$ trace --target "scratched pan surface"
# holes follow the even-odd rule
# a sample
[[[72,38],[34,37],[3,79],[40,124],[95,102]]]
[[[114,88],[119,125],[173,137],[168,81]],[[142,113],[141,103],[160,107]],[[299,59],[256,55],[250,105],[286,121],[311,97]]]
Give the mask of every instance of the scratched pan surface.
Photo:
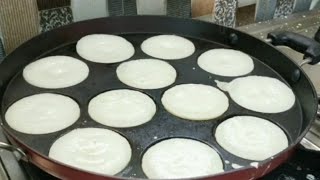
[[[214,48],[228,48],[219,44],[207,41],[189,38],[194,44],[196,48],[196,52],[191,56],[183,59],[167,61],[175,68],[178,74],[175,83],[168,87],[154,90],[141,90],[127,86],[119,81],[116,75],[116,69],[120,63],[110,64],[100,64],[87,61],[81,58],[76,52],[75,43],[68,44],[43,55],[43,57],[54,55],[65,55],[74,57],[82,60],[90,67],[90,73],[88,78],[80,84],[67,88],[52,90],[35,87],[27,83],[23,78],[21,71],[12,79],[5,93],[2,103],[2,114],[4,114],[7,108],[14,102],[24,97],[35,94],[47,92],[62,94],[70,97],[77,101],[81,108],[81,116],[77,122],[71,126],[63,130],[53,133],[42,135],[30,135],[18,132],[10,128],[15,136],[40,153],[47,155],[53,142],[62,135],[76,128],[95,127],[110,129],[120,133],[130,142],[133,152],[132,158],[128,166],[121,172],[117,175],[128,177],[137,177],[144,178],[140,163],[142,155],[149,146],[166,138],[178,137],[182,137],[194,139],[201,141],[211,146],[219,152],[223,160],[227,160],[233,163],[244,165],[249,165],[250,161],[245,160],[230,154],[221,148],[216,142],[213,133],[218,124],[230,117],[238,115],[251,115],[261,117],[267,119],[280,126],[287,134],[290,142],[298,137],[300,133],[302,125],[302,113],[298,100],[290,110],[282,113],[270,114],[257,113],[243,108],[232,101],[228,94],[230,105],[227,111],[221,117],[206,121],[191,121],[182,119],[174,116],[166,111],[161,104],[161,98],[165,90],[177,84],[190,83],[197,83],[209,85],[217,87],[214,80],[227,81],[234,79],[210,74],[199,68],[197,64],[197,59],[201,53]],[[157,111],[152,120],[140,126],[128,128],[115,128],[102,125],[92,120],[88,114],[87,107],[90,99],[102,92],[114,89],[133,89],[138,90],[150,96],[155,102],[157,106]],[[142,52],[140,46],[143,40],[156,34],[131,34],[129,35],[121,35],[133,44],[135,48],[135,55],[128,60],[151,57]],[[257,75],[273,77],[285,82],[277,73],[257,59],[254,59],[255,69],[249,75]],[[225,169],[229,170],[233,168],[229,164],[225,164]],[[5,121],[5,126],[8,126]]]

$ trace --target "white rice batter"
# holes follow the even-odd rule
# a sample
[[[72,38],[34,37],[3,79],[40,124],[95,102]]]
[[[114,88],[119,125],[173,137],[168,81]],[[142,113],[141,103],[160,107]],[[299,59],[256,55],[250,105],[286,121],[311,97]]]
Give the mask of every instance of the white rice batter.
[[[181,59],[187,57],[191,55],[195,52],[195,47],[193,43],[189,40],[185,38],[179,36],[173,35],[159,35],[157,36],[151,37],[147,39],[142,43],[141,48],[143,52],[151,56],[156,58],[170,60]]]
[[[236,116],[226,120],[220,124],[217,128],[215,132],[215,136],[218,143],[222,147],[229,152],[237,156],[242,158],[256,161],[260,161],[268,158],[273,156],[288,147],[288,140],[286,135],[281,128],[269,121],[264,119],[251,116]]]
[[[88,111],[90,116],[96,121],[100,123],[108,126],[117,127],[131,127],[140,125],[147,122],[151,120],[154,115],[156,111],[156,106],[152,99],[148,96],[140,92],[132,90],[124,89],[118,90],[113,90],[102,93],[93,98],[89,103]]]
[[[85,170],[89,171],[103,174],[108,175],[113,175],[119,172],[125,168],[129,162],[131,157],[131,148],[129,143],[124,137],[113,131],[105,129],[97,128],[84,128],[82,129],[76,129],[64,135],[55,141],[51,147],[49,153],[49,157],[53,159],[69,165],[75,167]]]
[[[250,56],[242,52],[237,50],[227,49],[214,49],[207,51],[201,55],[198,59],[198,65],[204,70],[210,73],[222,76],[228,76],[232,77],[237,76],[241,76],[250,73],[254,68],[253,60],[252,60]]]
[[[129,59],[134,54],[135,50],[133,46],[130,42],[123,38],[119,36],[106,34],[91,34],[93,35],[88,35],[83,37],[77,42],[76,49],[78,54],[83,58],[89,61],[100,63],[114,63],[123,61]]]
[[[23,72],[23,76],[26,81],[31,84],[38,87],[44,88],[48,88],[52,89],[69,87],[77,84],[81,82],[86,79],[89,73],[89,69],[87,65],[83,62],[77,59],[71,57],[65,56],[52,56],[43,58],[31,63],[24,68]]]
[[[224,90],[228,92],[233,100],[239,105],[247,109],[259,112],[266,113],[278,113],[286,111],[290,109],[294,105],[295,101],[295,96],[292,90],[285,84],[277,79],[268,77],[260,76],[248,76],[235,79],[229,83],[223,83],[216,81],[219,87]]]
[[[120,81],[129,86],[142,89],[157,89],[162,88],[168,86],[174,82],[176,78],[177,74],[174,68],[168,63],[160,60],[152,59],[141,59],[125,62],[119,65],[117,69],[117,75]]]
[[[142,167],[144,172],[148,178],[153,179],[169,179],[188,178],[216,174],[224,171],[222,161],[218,153],[214,149],[207,145],[198,141],[189,139],[179,138],[171,138],[173,139],[164,140],[152,146],[147,150],[143,156],[142,163]]]
[[[80,109],[78,104],[72,99],[66,96],[60,95],[58,94],[46,93],[29,96],[21,99],[12,104],[8,109],[5,114],[5,118],[10,127],[20,132],[30,134],[43,134],[55,132],[64,129],[68,127],[77,121],[80,115]]]
[[[216,88],[208,85],[198,84],[182,84],[173,87],[167,90],[164,94],[161,100],[163,105],[167,111],[177,116],[185,119],[194,120],[209,120],[217,117],[223,114],[228,108],[229,104],[227,96],[222,92]]]

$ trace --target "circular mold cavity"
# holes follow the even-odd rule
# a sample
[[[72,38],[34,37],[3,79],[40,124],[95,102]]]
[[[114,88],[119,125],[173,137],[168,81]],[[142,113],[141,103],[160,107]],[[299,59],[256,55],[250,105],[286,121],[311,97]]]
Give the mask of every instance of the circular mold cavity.
[[[284,112],[292,108],[295,103],[295,96],[293,92],[286,84],[275,78],[268,77],[264,76],[249,76],[237,78],[228,83],[222,83],[217,81],[218,86],[229,93],[231,98],[239,105],[247,109],[263,113],[279,113]]]
[[[225,112],[226,112],[229,106],[229,101],[226,95],[222,92],[216,88],[208,85],[198,84],[181,84],[173,87],[167,90],[162,96],[161,101],[166,110],[174,115],[185,119],[192,120],[208,120],[216,118],[220,116]]]
[[[139,60],[134,60],[122,63],[118,67],[116,71],[117,72],[117,76],[121,82],[127,85],[135,88],[144,89],[156,89],[163,88],[170,85],[175,82],[177,74],[176,70],[167,62],[155,59],[137,59]]]
[[[156,112],[156,106],[153,100],[147,95],[138,91],[131,90],[125,89],[118,89],[104,92],[94,97],[89,103],[88,108],[88,112],[91,118],[97,122],[106,125],[106,126],[123,128],[132,127],[140,125],[150,121]]]
[[[69,97],[63,95],[51,93],[42,93],[25,97],[13,103],[6,111],[5,116],[6,121],[10,127],[17,131],[28,134],[46,134],[54,132],[59,131],[68,127],[75,123],[80,117],[80,108],[77,102]]]
[[[195,52],[195,47],[193,43],[189,40],[183,37],[182,37],[175,35],[157,35],[159,36],[154,36],[147,39],[141,44],[141,48],[143,52],[153,57],[161,59],[170,60],[180,59],[185,58],[191,55]]]
[[[167,179],[188,178],[201,176],[212,175],[218,173],[224,172],[223,163],[219,154],[213,148],[206,144],[199,141],[187,138],[169,138],[156,143],[151,146],[147,149],[143,155],[142,160],[142,168],[147,177],[153,179]]]
[[[83,58],[89,61],[100,63],[114,63],[123,61],[128,59],[134,55],[135,50],[132,44],[124,38],[116,35],[104,34],[93,34],[82,37],[77,43],[76,48],[77,53]]]
[[[125,169],[131,159],[132,150],[130,145],[127,139],[118,133],[111,130],[99,128],[79,128],[71,131],[56,139],[50,148],[49,153],[49,157],[55,160],[71,166],[75,167],[92,172],[99,173],[105,175],[114,175]]]
[[[255,161],[261,161],[271,157],[275,155],[288,147],[289,141],[287,136],[283,130],[278,126],[272,122],[268,120],[252,116],[235,116],[225,120],[217,126],[214,132],[215,139],[220,146],[225,150],[234,155],[244,159]]]
[[[232,77],[241,76],[250,73],[254,68],[254,64],[252,58],[248,55],[240,51],[231,49],[212,49],[207,51],[200,55],[197,61],[199,66],[204,70],[210,73],[222,76]]]
[[[26,66],[23,71],[23,76],[26,81],[30,84],[37,87],[44,88],[53,89],[70,87],[80,83],[88,77],[89,73],[89,69],[87,65],[82,61],[72,57],[66,56],[51,56],[42,58],[31,63]]]

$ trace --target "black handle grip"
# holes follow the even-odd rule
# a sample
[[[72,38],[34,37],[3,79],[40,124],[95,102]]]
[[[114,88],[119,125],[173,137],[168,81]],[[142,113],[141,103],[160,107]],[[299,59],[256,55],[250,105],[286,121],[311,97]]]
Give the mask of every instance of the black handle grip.
[[[276,45],[282,45],[287,46],[295,50],[304,54],[304,58],[311,58],[311,62],[309,64],[313,65],[318,63],[319,61],[320,63],[320,43],[314,40],[303,35],[291,32],[283,31],[280,31],[276,32],[272,32],[268,34],[268,38],[272,40],[271,44]]]

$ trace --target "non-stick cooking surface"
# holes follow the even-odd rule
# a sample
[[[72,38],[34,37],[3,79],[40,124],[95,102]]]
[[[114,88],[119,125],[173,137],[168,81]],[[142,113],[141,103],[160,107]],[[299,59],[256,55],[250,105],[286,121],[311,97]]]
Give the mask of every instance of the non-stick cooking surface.
[[[174,116],[165,110],[161,103],[162,94],[171,87],[178,84],[191,83],[198,83],[205,84],[217,87],[215,80],[230,82],[233,78],[214,75],[202,70],[197,64],[197,58],[204,52],[213,48],[229,48],[220,44],[203,40],[188,38],[194,43],[196,50],[194,54],[184,59],[167,61],[177,70],[177,78],[174,84],[168,87],[154,90],[142,90],[130,87],[120,82],[117,77],[116,73],[116,69],[120,63],[108,64],[100,64],[87,61],[80,57],[76,52],[76,42],[63,45],[44,54],[38,58],[55,55],[65,55],[74,57],[82,60],[89,66],[90,72],[88,78],[80,84],[68,88],[56,89],[45,89],[36,87],[29,84],[22,78],[22,70],[13,78],[8,86],[3,98],[2,105],[2,116],[3,118],[7,108],[16,101],[24,97],[35,94],[48,92],[62,94],[71,97],[79,103],[81,110],[81,115],[78,121],[71,126],[63,130],[53,133],[41,135],[33,135],[21,133],[11,129],[5,121],[3,122],[5,127],[10,130],[14,136],[36,151],[41,153],[47,156],[51,146],[56,139],[68,132],[76,128],[94,127],[111,129],[123,135],[130,142],[132,149],[132,157],[130,162],[126,168],[117,175],[117,176],[146,178],[141,167],[141,158],[146,149],[155,143],[167,138],[176,137],[182,137],[195,139],[203,142],[211,146],[218,151],[224,161],[231,161],[223,164],[226,171],[233,169],[231,163],[247,166],[252,162],[235,156],[226,151],[218,145],[214,137],[214,131],[218,124],[230,117],[238,115],[251,115],[267,119],[278,125],[286,132],[290,143],[294,142],[300,134],[302,123],[302,111],[297,98],[294,106],[288,111],[282,113],[270,114],[254,112],[243,108],[235,103],[228,94],[229,102],[229,109],[220,117],[206,121],[191,121],[182,119]],[[155,102],[157,106],[157,111],[152,120],[140,126],[128,128],[115,128],[102,125],[92,120],[88,114],[88,103],[92,98],[100,93],[110,90],[123,88],[128,89],[134,89],[142,92],[150,96]],[[135,55],[128,60],[144,58],[153,58],[142,52],[140,45],[145,39],[157,34],[122,34],[121,36],[125,38],[133,44],[135,48]],[[259,60],[254,59],[255,68],[249,75],[257,75],[273,77],[285,82],[278,74]]]

